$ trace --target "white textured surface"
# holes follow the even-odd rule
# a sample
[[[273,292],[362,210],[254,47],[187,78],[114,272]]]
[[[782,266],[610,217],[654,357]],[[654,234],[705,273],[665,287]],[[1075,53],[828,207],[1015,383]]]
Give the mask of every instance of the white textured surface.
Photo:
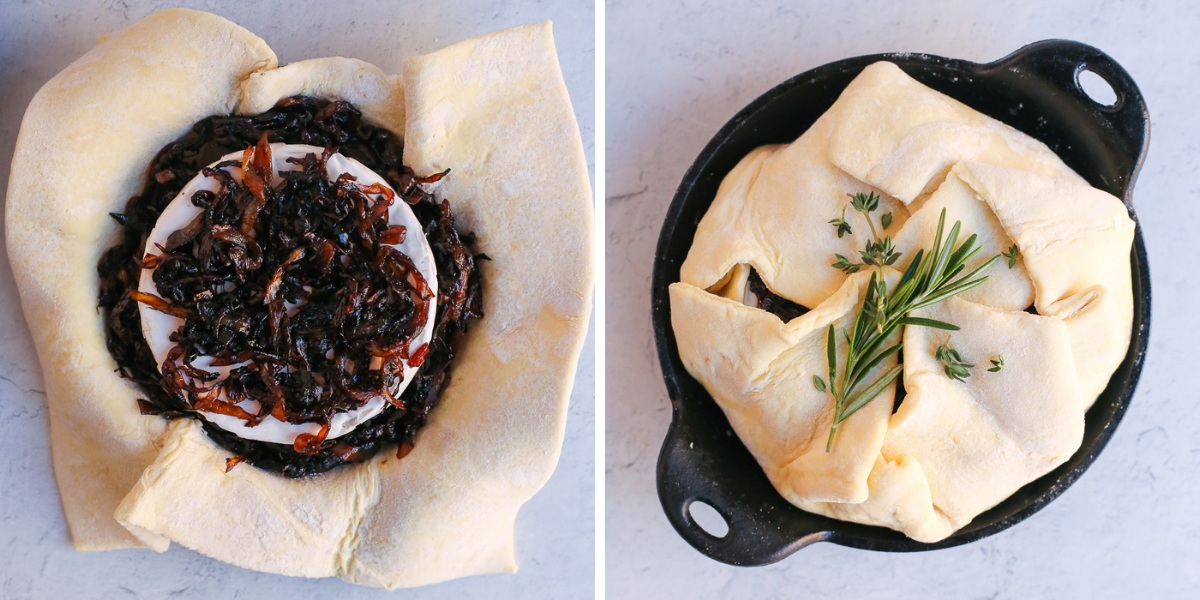
[[[1186,2],[980,2],[674,2],[652,7],[642,2],[615,0],[607,4],[607,338],[608,352],[606,448],[606,590],[612,598],[1128,598],[1193,597],[1200,580],[1200,510],[1200,412],[1196,408],[1196,340],[1200,323],[1193,301],[1200,289],[1190,264],[1197,258],[1194,224],[1200,220],[1200,120],[1197,116],[1200,47],[1188,32],[1200,31],[1200,7]],[[983,62],[997,59],[1032,41],[1062,37],[1089,43],[1110,54],[1132,74],[1147,99],[1152,119],[1152,145],[1134,195],[1153,273],[1153,317],[1148,360],[1131,407],[1105,451],[1076,484],[1039,513],[1011,529],[975,544],[936,552],[901,555],[867,552],[818,543],[773,566],[747,569],[721,565],[697,553],[676,534],[664,516],[655,492],[654,467],[671,414],[650,331],[649,289],[654,248],[665,212],[680,178],[713,134],[742,107],[779,82],[813,67],[842,58],[885,51],[925,52]]]
[[[425,588],[391,593],[352,585],[336,579],[310,580],[255,573],[215,561],[175,545],[163,556],[146,549],[76,553],[70,544],[51,468],[42,375],[21,312],[6,255],[0,266],[0,598],[275,598],[317,600],[327,598],[588,598],[594,589],[594,343],[590,334],[577,371],[561,462],[546,487],[521,509],[516,523],[518,574],[472,577]],[[308,58],[341,55],[369,61],[389,73],[397,73],[404,58],[499,29],[545,19],[553,19],[560,60],[591,165],[593,153],[594,59],[594,8],[589,2],[434,0],[398,3],[377,0],[355,2],[352,10],[337,2],[249,2],[217,1],[180,3],[228,17],[266,40],[283,64]],[[0,188],[7,189],[8,168],[24,108],[43,83],[91,47],[96,36],[122,28],[152,11],[176,4],[130,0],[95,2],[5,2],[0,3]]]

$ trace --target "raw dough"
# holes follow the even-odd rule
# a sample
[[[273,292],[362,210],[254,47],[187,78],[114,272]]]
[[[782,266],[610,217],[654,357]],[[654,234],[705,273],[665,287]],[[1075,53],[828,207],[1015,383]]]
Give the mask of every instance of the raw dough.
[[[587,328],[592,284],[592,201],[582,143],[558,65],[549,22],[506,30],[461,43],[405,63],[404,86],[369,65],[348,59],[318,59],[275,70],[275,57],[261,40],[222,18],[196,11],[168,9],[114,34],[42,88],[26,114],[14,159],[6,218],[9,252],[47,381],[56,474],[76,548],[88,550],[148,545],[162,551],[170,540],[246,568],[309,577],[337,575],[355,583],[391,588],[421,585],[467,575],[514,570],[513,523],[518,508],[546,483],[559,457],[571,384]],[[290,480],[244,465],[224,474],[225,451],[215,446],[193,422],[173,422],[137,413],[137,388],[116,376],[97,310],[96,261],[116,240],[116,227],[107,216],[140,190],[153,153],[210,114],[254,113],[295,92],[359,101],[366,116],[407,136],[406,161],[421,174],[433,173],[435,160],[454,168],[436,194],[451,201],[461,229],[480,233],[477,249],[494,259],[483,264],[486,319],[474,323],[453,366],[455,375],[411,453],[401,461],[387,451],[366,462],[307,479]]]
[[[736,263],[753,265],[770,291],[811,309],[834,293],[845,282],[846,274],[830,267],[837,253],[858,260],[858,252],[870,238],[870,229],[862,215],[849,208],[844,213],[853,233],[840,238],[830,234],[836,230],[828,221],[841,215],[842,207],[848,204],[847,194],[881,192],[856,180],[829,163],[826,157],[834,120],[822,117],[794,143],[784,146],[763,146],[748,154],[722,182],[712,205],[700,222],[694,242],[681,269],[681,281],[706,289],[721,280]],[[888,231],[894,235],[904,224],[909,214],[902,203],[882,193],[879,210],[873,214],[875,227],[879,227],[878,216],[891,211],[894,219]]]
[[[282,67],[250,74],[240,86],[236,114],[254,115],[267,111],[281,98],[299,95],[348,101],[357,107],[369,121],[402,135],[405,127],[403,80],[400,76],[387,75],[373,65],[353,58],[329,57],[294,62]]]
[[[952,171],[932,195],[923,201],[896,236],[895,247],[903,253],[895,267],[902,271],[910,265],[919,250],[932,248],[942,210],[946,210],[942,236],[948,236],[955,222],[962,222],[957,244],[963,243],[972,234],[977,236],[976,242],[980,250],[965,266],[966,273],[972,271],[993,257],[1009,250],[1013,243],[988,205]],[[1026,270],[1023,259],[1019,252],[1016,263],[1011,269],[1003,257],[983,274],[989,278],[984,283],[961,294],[963,299],[1006,310],[1024,310],[1034,303],[1034,286]],[[909,209],[918,205],[915,201]]]
[[[101,313],[97,309],[99,256],[118,241],[118,227],[107,213],[123,211],[125,202],[144,186],[147,166],[159,149],[211,114],[228,114],[235,108],[238,84],[254,71],[275,68],[277,58],[261,39],[219,16],[183,9],[157,12],[106,39],[51,80],[36,94],[26,112],[14,153],[6,204],[7,248],[29,327],[43,368],[50,414],[53,463],[71,536],[77,550],[102,550],[135,546],[140,543],[111,517],[114,510],[158,452],[167,421],[139,414],[137,387],[116,375],[116,364],[107,351]]]
[[[831,453],[825,449],[833,414],[831,395],[814,389],[813,374],[828,380],[827,331],[830,324],[836,326],[838,355],[844,358],[847,346],[841,334],[859,310],[870,274],[864,272],[848,277],[839,290],[816,308],[785,324],[771,313],[711,294],[684,282],[670,285],[673,326],[683,362],[689,373],[704,385],[724,411],[736,433],[758,461],[776,488],[790,501],[862,502],[868,498],[867,478],[881,446],[891,411],[895,383],[841,424]],[[893,356],[871,372],[877,374],[897,364]],[[900,274],[893,271],[893,284]]]
[[[783,497],[801,508],[836,518],[896,529],[921,542],[940,541],[1029,482],[1068,460],[1081,444],[1084,416],[1128,351],[1133,311],[1130,251],[1136,227],[1120,199],[1091,187],[1041,143],[916,82],[890,62],[867,67],[807,132],[789,146],[763,146],[750,153],[727,175],[699,226],[678,282],[670,288],[672,323],[683,364],[724,410],[732,426]],[[953,333],[913,325],[904,329],[905,400],[892,416],[893,387],[852,416],[830,456],[814,450],[829,432],[833,399],[813,389],[812,374],[825,374],[822,327],[853,318],[851,292],[868,274],[848,277],[830,265],[840,253],[855,261],[870,235],[864,219],[850,208],[845,214],[854,231],[840,240],[827,220],[840,216],[848,192],[880,192],[880,207],[871,217],[892,211],[897,270],[907,268],[918,250],[931,248],[941,210],[946,209],[945,233],[961,220],[960,244],[975,233],[981,250],[965,266],[969,270],[1016,245],[1019,257],[1011,270],[1003,258],[989,268],[985,284],[913,314],[950,321],[963,329]],[[815,310],[785,324],[769,313],[744,304],[746,280],[752,267],[773,292]],[[946,340],[976,366],[965,383],[948,379],[933,353]],[[990,360],[1003,353],[1006,366],[998,373],[986,372]],[[1032,304],[1039,314],[1022,312]]]
[[[1007,233],[1017,244],[1036,291],[1036,307],[1039,313],[1064,318],[1070,331],[1075,363],[1087,408],[1095,401],[1126,354],[1131,337],[1133,306],[1130,252],[1136,228],[1123,203],[1113,195],[1071,180],[972,162],[962,162],[954,169],[990,206]]]
[[[905,327],[903,350],[907,396],[891,419],[873,478],[879,486],[885,479],[905,492],[881,490],[877,499],[875,486],[864,506],[800,505],[809,510],[845,519],[894,527],[918,541],[931,542],[943,539],[1026,484],[1066,461],[1081,444],[1084,421],[1082,396],[1074,372],[1067,326],[1059,319],[1020,312],[1000,311],[954,297],[911,314],[959,324],[961,331],[949,332],[923,327]],[[976,367],[964,382],[947,378],[934,353],[941,343],[947,343]],[[1002,352],[1006,366],[998,373],[987,372],[983,366]],[[874,519],[886,510],[885,499],[898,515],[895,522],[875,523]]]
[[[833,164],[859,180],[878,187],[905,203],[911,202],[924,192],[931,192],[955,163],[962,160],[971,160],[1053,175],[1087,185],[1049,149],[1039,141],[917,82],[891,62],[877,62],[867,67],[847,87],[825,116],[834,122],[828,157]]]

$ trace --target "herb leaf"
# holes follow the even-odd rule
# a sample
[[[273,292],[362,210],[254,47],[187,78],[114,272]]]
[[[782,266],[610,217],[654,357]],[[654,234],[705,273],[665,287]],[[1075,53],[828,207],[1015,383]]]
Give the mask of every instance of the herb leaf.
[[[860,251],[864,264],[871,266],[890,266],[894,264],[903,253],[895,252],[890,235],[881,240],[876,240],[867,244],[865,250]]]
[[[1006,259],[1008,268],[1011,269],[1015,267],[1019,250],[1015,242],[1008,250],[1001,253]]]
[[[840,240],[845,234],[851,234],[852,232],[851,226],[845,220],[845,209],[843,206],[842,216],[839,218],[831,219],[828,223],[835,225],[837,229],[837,235]]]
[[[880,197],[873,192],[868,193],[870,194],[858,193],[852,195],[848,194],[851,198],[851,206],[857,211],[867,216],[872,212],[878,208]]]
[[[819,376],[814,374],[813,377],[813,384],[815,389],[819,392],[826,392],[827,387],[823,379]]]
[[[942,343],[937,349],[935,353],[935,357],[943,366],[943,370],[948,377],[954,380],[963,381],[971,375],[969,369],[975,366],[964,361],[959,353],[948,345],[948,343]]]
[[[848,274],[852,274],[858,272],[864,265],[861,263],[856,263],[852,262],[846,257],[840,254],[835,254],[838,260],[831,264],[831,266]]]
[[[987,370],[990,372],[999,372],[1004,366],[1004,359],[1002,354],[1000,354],[994,359],[989,360],[993,366]]]
[[[913,310],[935,304],[985,282],[989,277],[980,274],[1002,257],[997,255],[963,276],[967,261],[980,251],[975,234],[958,244],[961,223],[957,221],[944,237],[946,211],[942,209],[932,248],[918,250],[911,263],[894,287],[889,289],[881,268],[894,264],[900,255],[893,249],[890,235],[880,240],[877,235],[862,253],[864,263],[854,263],[840,254],[833,266],[848,273],[853,273],[868,265],[876,268],[866,289],[862,306],[844,335],[848,345],[847,355],[839,386],[834,327],[830,325],[827,336],[827,350],[829,366],[829,391],[835,402],[834,418],[826,448],[830,452],[839,424],[886,389],[902,373],[902,365],[894,365],[872,380],[867,376],[887,358],[901,350],[902,342],[886,347],[885,342],[901,326],[923,326],[952,331],[959,329],[956,325],[935,319],[906,316]],[[944,344],[937,351],[948,377],[962,381],[970,376],[971,364],[965,363],[957,352]],[[878,207],[878,195],[857,194],[852,196],[852,206],[865,215]]]
[[[886,230],[890,228],[893,218],[892,212],[888,212],[881,215],[880,219],[881,223],[882,229]]]

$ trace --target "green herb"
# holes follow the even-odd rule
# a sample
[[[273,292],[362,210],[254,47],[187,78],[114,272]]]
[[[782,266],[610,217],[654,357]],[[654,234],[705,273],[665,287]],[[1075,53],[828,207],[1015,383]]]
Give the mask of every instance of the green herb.
[[[830,265],[848,274],[856,273],[866,266],[892,266],[903,253],[895,252],[890,235],[880,239],[869,214],[878,209],[880,197],[873,192],[867,193],[847,194],[851,199],[850,206],[865,217],[873,237],[860,252],[863,262],[859,263],[839,254],[835,254],[838,260]],[[845,221],[845,207],[843,207],[842,217],[830,220],[829,223],[836,225],[839,239],[846,233],[851,233],[850,225]],[[880,218],[882,229],[887,230],[893,220],[891,212],[883,214]]]
[[[860,252],[865,265],[881,267],[882,266],[892,266],[903,253],[896,252],[892,245],[892,241],[890,235],[881,240],[875,240],[866,244],[866,249]]]
[[[1002,354],[1000,354],[994,359],[989,360],[993,366],[987,370],[990,372],[999,372],[1004,366],[1004,359]]]
[[[842,216],[831,220],[829,222],[837,227],[837,235],[840,240],[845,234],[851,234],[852,232],[851,226],[845,220],[845,207],[843,207]]]
[[[867,215],[878,208],[880,197],[873,192],[867,194],[861,193],[851,194],[847,194],[851,199],[851,206],[860,213]]]
[[[935,355],[936,359],[943,365],[943,370],[948,377],[954,380],[963,381],[971,375],[969,369],[974,367],[975,365],[964,362],[959,353],[955,350],[948,346],[948,343],[943,343],[937,349]]]
[[[813,374],[813,384],[815,389],[820,392],[825,392],[827,388],[826,384],[823,379],[820,378],[820,376]]]
[[[852,262],[846,257],[840,254],[835,254],[838,260],[831,264],[833,267],[843,271],[848,274],[852,274],[858,272],[864,265],[861,263],[856,263]]]
[[[1008,250],[1001,253],[1006,259],[1008,268],[1011,269],[1015,267],[1019,250],[1016,244],[1013,244]]]
[[[835,326],[831,324],[828,329],[827,346],[829,369],[829,390],[835,401],[834,418],[826,448],[827,453],[831,450],[838,425],[877,396],[900,375],[903,365],[894,365],[868,383],[867,376],[872,370],[901,349],[902,342],[885,347],[886,340],[902,325],[922,326],[948,330],[959,330],[954,324],[932,319],[906,316],[911,311],[930,306],[983,283],[988,277],[978,275],[1001,258],[997,255],[969,273],[960,276],[969,260],[982,249],[976,245],[977,235],[972,235],[956,247],[961,225],[958,221],[943,239],[946,211],[942,209],[933,246],[929,251],[919,250],[893,290],[889,290],[879,267],[872,273],[861,310],[857,313],[851,326],[843,332],[848,346],[846,362],[840,384],[837,375]]]

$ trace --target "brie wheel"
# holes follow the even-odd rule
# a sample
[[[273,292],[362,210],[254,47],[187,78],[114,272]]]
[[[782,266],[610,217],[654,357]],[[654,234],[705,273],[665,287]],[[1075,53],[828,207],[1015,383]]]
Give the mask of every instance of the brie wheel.
[[[198,174],[180,192],[161,214],[146,243],[147,253],[158,253],[156,244],[165,246],[169,236],[189,223],[202,210],[191,202],[192,196],[199,190],[219,191],[220,183],[216,179]],[[205,420],[244,439],[291,445],[301,433],[316,435],[322,427],[317,423],[290,424],[268,416],[256,426],[248,426],[246,421],[233,416],[199,411]],[[423,228],[408,205],[398,198],[388,210],[388,225],[403,225],[409,233],[402,243],[391,246],[410,257],[437,298],[436,268],[431,249],[423,233]],[[139,308],[143,333],[160,369],[174,343],[168,338],[184,324],[182,319],[157,311],[139,302]],[[333,439],[348,433],[360,424],[379,414],[388,405],[384,396],[376,396],[359,408],[333,415],[326,439]],[[326,174],[331,181],[346,173],[353,175],[360,186],[379,184],[392,188],[383,178],[356,160],[334,153],[326,162]],[[272,185],[277,185],[283,180],[277,173],[281,170],[299,170],[301,166],[287,162],[287,158],[302,158],[309,154],[321,155],[323,149],[314,145],[271,144],[273,162]],[[419,336],[410,346],[410,352],[429,342],[432,336],[437,304],[428,311],[427,320]],[[202,356],[191,362],[192,366],[224,377],[241,363],[225,367],[212,367],[212,357]],[[161,296],[153,280],[154,269],[142,269],[138,291]],[[411,383],[418,368],[403,363],[400,393]],[[253,414],[259,410],[259,403],[248,399],[237,405]],[[237,181],[241,180],[242,170],[238,165],[223,168]],[[218,162],[241,159],[242,151],[222,156]],[[373,201],[382,194],[366,194]],[[300,305],[288,305],[289,314]],[[369,368],[379,368],[376,360]]]

